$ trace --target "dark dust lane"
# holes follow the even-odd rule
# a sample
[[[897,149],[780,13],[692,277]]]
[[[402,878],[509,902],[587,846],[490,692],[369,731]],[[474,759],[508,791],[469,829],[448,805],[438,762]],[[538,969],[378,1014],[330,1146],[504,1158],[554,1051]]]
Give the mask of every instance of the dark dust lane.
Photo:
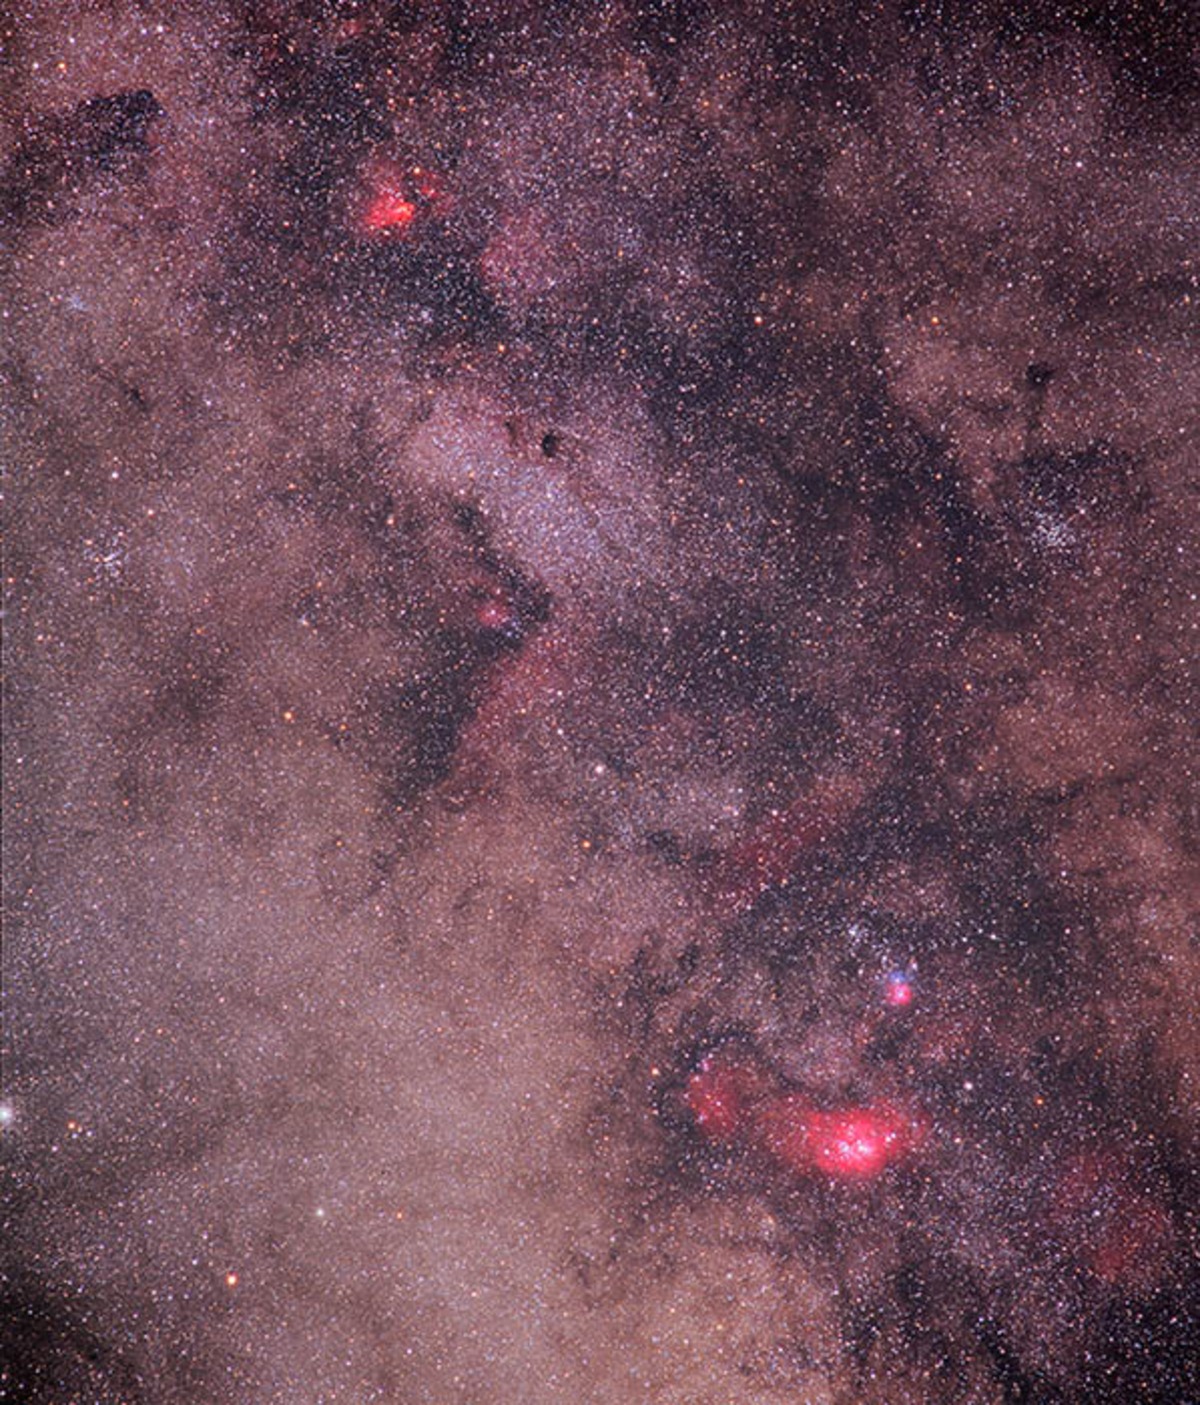
[[[1083,1404],[1197,1399],[1196,590],[1200,292],[1200,22],[1188,4],[323,3],[46,3],[5,18],[1,192],[6,468],[2,1398],[50,1405],[387,1405]]]

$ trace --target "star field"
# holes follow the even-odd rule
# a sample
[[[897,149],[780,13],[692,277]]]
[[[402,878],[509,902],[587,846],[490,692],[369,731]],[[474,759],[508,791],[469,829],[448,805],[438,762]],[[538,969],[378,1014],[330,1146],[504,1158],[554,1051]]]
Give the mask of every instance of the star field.
[[[5,478],[4,898],[0,1400],[108,1405],[466,1405],[470,1402],[1181,1405],[1200,1393],[1197,1320],[1196,407],[1200,402],[1200,23],[1188,4],[767,4],[315,1],[22,5],[2,21],[0,192]]]

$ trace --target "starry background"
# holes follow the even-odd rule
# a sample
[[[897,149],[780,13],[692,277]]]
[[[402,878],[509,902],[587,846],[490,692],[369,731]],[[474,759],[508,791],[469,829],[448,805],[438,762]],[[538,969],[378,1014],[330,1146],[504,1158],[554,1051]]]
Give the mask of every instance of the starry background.
[[[62,1405],[628,1401],[662,1405],[1192,1401],[1198,1397],[1195,681],[1200,272],[1200,12],[1187,3],[449,3],[52,3],[17,4],[2,22],[3,397],[7,445],[2,1398]]]

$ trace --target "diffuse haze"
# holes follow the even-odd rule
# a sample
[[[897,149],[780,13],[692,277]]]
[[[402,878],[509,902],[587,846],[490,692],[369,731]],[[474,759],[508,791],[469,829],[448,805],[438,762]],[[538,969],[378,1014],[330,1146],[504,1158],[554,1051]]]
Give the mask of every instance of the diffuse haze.
[[[1190,5],[360,3],[146,4],[30,4],[3,22],[4,395],[7,438],[2,1397],[44,1403],[703,1405],[1187,1401],[1197,1395],[1195,698],[1200,29]]]

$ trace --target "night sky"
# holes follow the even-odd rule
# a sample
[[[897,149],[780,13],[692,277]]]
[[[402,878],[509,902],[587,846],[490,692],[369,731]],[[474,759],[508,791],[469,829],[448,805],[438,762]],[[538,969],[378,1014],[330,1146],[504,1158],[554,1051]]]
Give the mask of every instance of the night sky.
[[[720,3],[716,1],[42,0],[0,17],[0,392],[5,440],[4,1057],[0,1117],[0,1400],[45,1405],[1187,1405],[1200,1399],[1200,940],[1196,753],[1200,412],[1200,8],[1186,0]]]

